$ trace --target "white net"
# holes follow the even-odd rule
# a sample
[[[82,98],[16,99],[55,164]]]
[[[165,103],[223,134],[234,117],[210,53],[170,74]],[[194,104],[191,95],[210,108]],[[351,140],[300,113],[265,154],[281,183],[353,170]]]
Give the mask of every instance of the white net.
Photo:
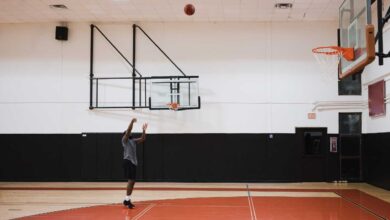
[[[324,47],[322,48],[317,48],[313,49],[313,54],[319,65],[318,64],[323,79],[327,81],[331,81],[337,79],[338,79],[338,71],[340,59],[344,53],[340,50],[338,50],[331,47]]]

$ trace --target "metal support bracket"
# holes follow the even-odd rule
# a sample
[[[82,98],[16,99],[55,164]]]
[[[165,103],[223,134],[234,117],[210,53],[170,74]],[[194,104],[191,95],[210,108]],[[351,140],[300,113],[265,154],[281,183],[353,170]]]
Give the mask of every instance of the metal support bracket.
[[[383,65],[384,61],[383,63],[384,58],[390,57],[390,50],[389,52],[385,54],[383,51],[383,28],[385,24],[389,21],[390,17],[390,7],[388,8],[386,13],[384,17],[383,17],[382,13],[383,5],[383,0],[374,0],[370,3],[372,4],[375,2],[377,2],[377,13],[378,21],[377,25],[378,29],[377,34],[375,38],[376,42],[378,42],[378,52],[376,52],[376,56],[378,56],[379,60],[378,58],[379,65]]]

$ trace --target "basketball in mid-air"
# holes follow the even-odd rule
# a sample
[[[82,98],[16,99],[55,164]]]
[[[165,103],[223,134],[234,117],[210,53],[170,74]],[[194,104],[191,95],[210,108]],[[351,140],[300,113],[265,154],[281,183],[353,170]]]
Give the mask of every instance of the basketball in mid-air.
[[[185,4],[184,10],[185,14],[189,16],[193,15],[195,12],[195,7],[191,4],[187,4],[186,6]]]

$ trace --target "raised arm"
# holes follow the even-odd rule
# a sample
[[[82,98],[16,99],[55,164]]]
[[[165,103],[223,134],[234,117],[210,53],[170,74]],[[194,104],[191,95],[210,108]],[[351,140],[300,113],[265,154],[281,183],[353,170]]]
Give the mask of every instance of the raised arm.
[[[135,139],[135,140],[137,144],[142,143],[145,141],[146,137],[146,130],[148,126],[148,125],[146,122],[145,125],[144,123],[142,127],[143,131],[143,132],[140,138]]]
[[[133,125],[136,121],[137,123],[137,119],[135,118],[133,118],[130,123],[122,139],[122,141],[126,141],[130,136],[132,131]]]

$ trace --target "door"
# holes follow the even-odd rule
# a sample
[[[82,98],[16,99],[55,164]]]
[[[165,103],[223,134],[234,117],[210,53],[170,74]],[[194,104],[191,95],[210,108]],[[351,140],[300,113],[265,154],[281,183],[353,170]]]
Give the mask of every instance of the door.
[[[319,182],[326,181],[326,171],[327,163],[326,159],[327,133],[327,128],[296,128],[296,133],[298,141],[298,146],[301,152],[301,181],[312,182]]]

